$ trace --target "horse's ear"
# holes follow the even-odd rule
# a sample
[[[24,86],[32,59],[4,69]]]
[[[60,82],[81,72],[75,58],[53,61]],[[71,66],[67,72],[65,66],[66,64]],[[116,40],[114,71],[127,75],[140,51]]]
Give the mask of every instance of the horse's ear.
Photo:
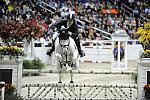
[[[72,35],[72,32],[68,31],[68,34],[71,35]]]
[[[65,29],[65,26],[61,26],[61,30]]]

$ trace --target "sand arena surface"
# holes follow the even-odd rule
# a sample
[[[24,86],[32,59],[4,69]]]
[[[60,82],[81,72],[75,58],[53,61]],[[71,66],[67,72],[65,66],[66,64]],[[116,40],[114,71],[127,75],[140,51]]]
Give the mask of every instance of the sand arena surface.
[[[124,84],[122,85],[129,84],[135,84],[133,80],[131,79],[131,75],[129,74],[125,75],[127,74],[74,74],[73,77],[74,83],[90,84]],[[58,81],[58,74],[43,73],[42,76],[37,76],[23,77],[22,80],[22,84],[33,84],[40,83],[38,84],[51,83],[57,83]],[[113,69],[111,69],[111,64],[107,63],[95,63],[81,62],[80,65],[79,70],[82,71],[96,71],[96,72],[104,70],[103,71],[121,71],[123,71],[118,69],[117,70]],[[128,61],[128,69],[123,70],[124,71],[136,71],[137,67],[137,65],[136,61]],[[63,83],[68,83],[70,82],[70,78],[69,74],[65,74],[64,76],[63,74]],[[43,71],[52,70],[57,70],[55,66],[51,65],[47,65],[44,69],[42,69]]]

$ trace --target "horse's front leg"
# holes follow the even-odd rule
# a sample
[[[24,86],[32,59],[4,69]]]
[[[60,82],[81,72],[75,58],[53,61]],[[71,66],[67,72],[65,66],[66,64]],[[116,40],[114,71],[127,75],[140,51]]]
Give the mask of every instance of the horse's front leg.
[[[73,78],[73,73],[71,69],[70,71],[70,80],[71,78],[70,83],[70,89],[71,91],[75,91]]]
[[[55,54],[56,58],[56,66],[58,70],[58,72],[59,78],[58,83],[62,83],[62,66],[63,66],[61,62],[62,62],[62,58],[61,54],[57,53]]]
[[[62,83],[62,71],[60,69],[58,73],[59,73],[59,79],[58,83]]]
[[[71,78],[70,83],[74,83],[73,78],[73,74],[71,69],[70,72],[70,80]]]
[[[62,87],[63,86],[59,85],[60,84],[62,84],[62,71],[60,70],[58,71],[59,77],[58,86],[57,89],[59,91],[61,91]]]

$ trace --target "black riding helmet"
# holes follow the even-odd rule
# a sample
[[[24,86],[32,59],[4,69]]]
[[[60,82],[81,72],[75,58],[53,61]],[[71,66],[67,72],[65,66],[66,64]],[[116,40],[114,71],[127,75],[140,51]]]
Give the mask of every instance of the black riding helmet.
[[[75,15],[73,14],[68,14],[67,17],[68,20],[74,20],[75,19]]]
[[[67,26],[70,27],[73,23],[73,22],[75,19],[75,15],[73,14],[68,14],[67,17]]]

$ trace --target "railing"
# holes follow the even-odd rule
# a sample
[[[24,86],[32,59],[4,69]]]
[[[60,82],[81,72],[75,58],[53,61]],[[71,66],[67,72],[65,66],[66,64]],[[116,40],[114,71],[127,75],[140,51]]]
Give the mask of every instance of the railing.
[[[4,88],[5,82],[2,82],[1,80],[0,85],[0,100],[4,100],[5,86]]]
[[[43,1],[41,0],[39,0],[38,3],[40,5],[37,5],[44,9],[52,13],[54,13],[56,10],[56,8],[51,6]]]
[[[55,83],[57,84],[27,84],[22,86],[22,96],[27,100],[61,100],[96,100],[106,100],[104,99],[111,100],[117,99],[122,100],[137,100],[137,85],[101,85],[96,85],[78,84],[59,84]]]
[[[121,5],[121,9],[122,9],[128,13],[129,14],[133,16],[134,18],[134,13],[132,9],[127,6],[123,3]]]
[[[129,8],[128,6],[123,3],[121,5],[121,9],[123,9],[125,11],[129,14],[133,16],[134,18],[134,13],[133,9]],[[145,20],[150,21],[150,20],[140,14],[140,16],[139,20],[142,22]]]
[[[103,37],[109,40],[111,40],[112,36],[112,34],[105,31],[99,29],[95,27],[91,27],[94,29],[102,33]],[[107,36],[103,35],[105,34],[109,36]]]

